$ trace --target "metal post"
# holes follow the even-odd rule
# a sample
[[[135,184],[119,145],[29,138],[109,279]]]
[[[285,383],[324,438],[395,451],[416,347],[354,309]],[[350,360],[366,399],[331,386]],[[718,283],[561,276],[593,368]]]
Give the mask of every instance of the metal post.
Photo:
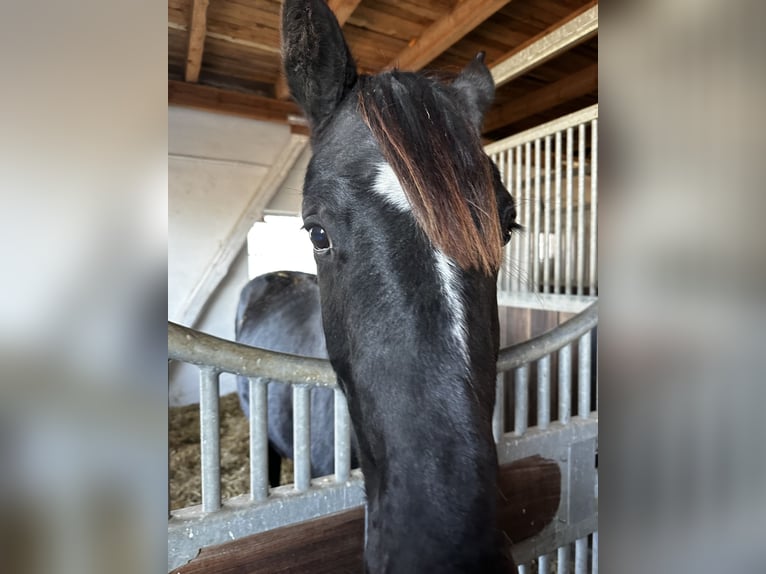
[[[219,423],[219,371],[210,367],[200,369],[200,419],[202,508],[203,512],[213,512],[219,510],[221,506],[220,473],[220,446]]]
[[[523,251],[522,257],[523,265],[524,288],[521,291],[530,291],[532,282],[531,275],[530,255],[531,247],[530,243],[533,239],[533,235],[534,230],[531,229],[531,210],[533,207],[531,176],[531,142],[526,142],[524,146],[525,163],[524,210],[524,224],[525,229]]]
[[[571,294],[573,281],[573,263],[572,259],[573,251],[573,168],[573,128],[569,127],[566,131],[566,221],[565,262],[565,294]]]
[[[592,574],[598,574],[598,531],[594,531],[592,535]]]
[[[341,389],[335,389],[334,394],[334,464],[335,478],[336,482],[344,482],[348,480],[350,475],[351,449],[349,416],[346,398]]]
[[[528,574],[529,570],[527,566],[528,565],[519,565],[517,568],[518,574]]]
[[[557,554],[558,565],[557,570],[557,574],[568,574],[569,570],[569,545],[558,547]]]
[[[493,435],[496,443],[500,441],[504,435],[505,421],[504,410],[505,402],[505,372],[499,372],[496,377],[496,393],[493,417]]]
[[[528,424],[528,399],[529,367],[528,364],[517,368],[514,372],[514,400],[515,404],[514,421],[514,431],[516,435],[522,435],[526,432]]]
[[[250,443],[250,481],[251,499],[257,501],[265,500],[269,492],[268,469],[268,427],[267,398],[268,382],[252,377],[249,381],[249,395],[250,399],[249,407]]]
[[[554,233],[556,250],[555,249],[554,270],[554,293],[559,293],[561,286],[561,271],[562,249],[562,225],[561,216],[563,207],[562,203],[561,186],[561,177],[562,173],[561,166],[562,162],[561,157],[561,149],[562,145],[561,136],[561,131],[555,133],[555,200],[554,205],[555,209],[554,224]]]
[[[544,293],[550,293],[550,231],[551,191],[550,179],[551,173],[551,135],[545,136],[545,177],[544,200],[544,238],[543,279]]]
[[[533,248],[532,252],[533,256],[532,271],[532,289],[535,293],[540,291],[540,243],[541,235],[540,230],[541,216],[540,212],[541,206],[541,190],[540,186],[541,168],[541,141],[539,138],[534,141],[534,170],[535,174],[534,193],[534,200],[533,207],[534,211],[533,228]]]
[[[588,418],[590,413],[591,391],[591,332],[588,332],[580,337],[578,344],[578,414],[580,418]]]
[[[306,385],[294,385],[293,390],[293,419],[294,483],[295,489],[301,492],[309,489],[311,472],[310,463],[310,396],[311,388]]]
[[[512,289],[512,269],[513,261],[511,244],[517,243],[518,239],[516,237],[511,239],[511,243],[504,248],[504,280],[505,278],[504,290],[509,293]],[[506,158],[504,177],[504,181],[507,189],[512,193],[513,187],[513,152],[511,148],[504,151]]]
[[[538,574],[550,574],[550,558],[548,554],[542,555],[538,557]]]
[[[576,266],[577,272],[577,294],[582,296],[584,288],[584,271],[585,227],[585,128],[585,124],[578,125],[578,212],[577,235],[577,244],[576,248],[577,256]]]
[[[571,344],[568,344],[559,350],[558,358],[559,362],[559,371],[558,375],[559,381],[559,398],[558,419],[562,424],[566,424],[570,421],[571,413],[571,372],[572,368],[571,361]]]
[[[537,416],[537,424],[539,428],[546,429],[550,422],[550,354],[539,360],[537,366],[537,386],[538,394],[537,407],[538,411]]]
[[[597,276],[597,224],[598,200],[598,120],[594,119],[591,123],[591,190],[590,213],[591,217],[590,226],[590,254],[589,277],[589,295],[593,296],[596,294]]]
[[[522,216],[525,208],[523,196],[522,177],[522,148],[520,145],[515,148],[515,159],[516,175],[515,179],[516,187],[516,195],[515,195],[517,210],[517,220],[522,223]],[[522,283],[522,261],[521,257],[522,251],[522,239],[527,231],[522,231],[513,243],[514,263],[516,272],[514,278],[515,291],[520,291]]]
[[[587,557],[588,543],[587,536],[576,540],[575,545],[575,574],[586,574],[587,570],[588,556]]]

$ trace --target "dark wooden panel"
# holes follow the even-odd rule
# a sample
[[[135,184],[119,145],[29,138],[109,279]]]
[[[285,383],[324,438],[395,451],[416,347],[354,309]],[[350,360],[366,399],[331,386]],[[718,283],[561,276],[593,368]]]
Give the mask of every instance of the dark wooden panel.
[[[219,574],[303,574],[309,572],[313,574],[360,573],[362,569],[364,534],[364,509],[358,508],[298,524],[284,527],[204,549],[189,563],[172,572],[180,574],[214,573]],[[558,463],[535,455],[501,467],[498,479],[498,525],[508,536],[512,542],[519,542],[538,534],[554,517],[559,505],[561,492],[561,476]]]

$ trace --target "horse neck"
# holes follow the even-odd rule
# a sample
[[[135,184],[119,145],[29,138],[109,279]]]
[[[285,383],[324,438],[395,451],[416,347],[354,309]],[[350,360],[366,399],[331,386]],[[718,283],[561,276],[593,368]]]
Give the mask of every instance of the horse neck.
[[[497,457],[491,430],[491,412],[494,393],[494,368],[465,367],[445,357],[436,370],[409,372],[405,366],[397,381],[359,381],[355,398],[350,404],[359,440],[368,501],[368,542],[365,554],[369,572],[475,572],[492,572],[495,564],[501,562],[495,520]],[[417,397],[403,390],[418,388]],[[495,366],[493,354],[488,363]]]

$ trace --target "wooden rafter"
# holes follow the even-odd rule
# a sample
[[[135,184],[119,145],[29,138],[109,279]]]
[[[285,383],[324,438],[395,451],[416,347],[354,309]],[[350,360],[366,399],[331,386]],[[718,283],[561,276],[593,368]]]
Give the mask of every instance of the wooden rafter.
[[[569,76],[501,106],[491,109],[485,118],[484,131],[489,132],[554,107],[569,100],[582,96],[596,90],[598,86],[598,64],[593,64]]]
[[[198,81],[201,67],[205,41],[207,30],[207,11],[210,0],[194,0],[192,8],[191,21],[189,26],[187,55],[184,78],[186,82],[191,82],[195,83]]]
[[[495,84],[499,86],[523,74],[567,50],[592,37],[598,32],[598,0],[594,0],[504,55],[490,66]]]
[[[335,15],[340,26],[343,27],[362,0],[328,0],[327,4]],[[281,100],[290,100],[290,95],[289,88],[283,73],[280,74],[275,85],[275,96]]]
[[[222,89],[179,81],[169,80],[168,85],[168,104],[176,105],[249,118],[253,119],[283,123],[298,126],[305,124],[300,110],[296,104],[246,93]],[[302,132],[298,128],[295,132]]]
[[[389,67],[395,67],[405,70],[417,70],[425,66],[508,3],[511,0],[463,0],[458,2],[451,12],[441,17],[425,30],[418,39],[402,51],[390,62]]]

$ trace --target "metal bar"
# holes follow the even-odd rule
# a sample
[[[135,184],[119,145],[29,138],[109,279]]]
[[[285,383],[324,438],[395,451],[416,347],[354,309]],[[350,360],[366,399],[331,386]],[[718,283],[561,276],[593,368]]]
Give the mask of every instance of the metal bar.
[[[351,453],[350,428],[349,416],[346,398],[341,389],[335,389],[334,394],[334,463],[335,480],[339,483],[348,481],[350,475]]]
[[[327,360],[307,358],[250,347],[215,337],[168,321],[168,358],[200,366],[215,365],[221,371],[249,377],[262,377],[294,384],[311,384],[335,388],[337,384],[335,373]]]
[[[538,557],[538,574],[550,574],[550,558],[548,554],[542,555]]]
[[[537,426],[543,429],[547,428],[550,422],[550,354],[539,359],[537,366],[537,390],[538,394],[537,405]]]
[[[544,216],[544,238],[543,279],[543,290],[546,294],[550,292],[550,235],[551,187],[550,183],[551,171],[551,135],[545,136],[545,177],[544,200],[544,206],[543,210]]]
[[[598,574],[598,531],[594,531],[592,535],[592,569],[591,567],[592,574]]]
[[[311,473],[310,462],[310,394],[312,389],[308,386],[301,385],[293,387],[293,440],[294,462],[294,485],[296,490],[302,492],[309,489]]]
[[[532,290],[537,293],[540,289],[540,246],[541,232],[540,228],[541,220],[541,189],[540,185],[541,169],[541,143],[540,139],[536,139],[534,143],[534,167],[535,173],[533,215],[533,251],[532,280],[533,281]]]
[[[557,574],[568,574],[569,570],[569,545],[565,545],[558,548],[557,553]]]
[[[517,368],[514,373],[514,433],[517,435],[522,435],[526,432],[528,425],[528,411],[529,399],[528,395],[529,379],[529,365],[524,365]]]
[[[493,143],[485,147],[485,153],[491,155],[505,149],[515,147],[532,140],[567,129],[592,120],[598,118],[599,110],[598,103],[588,107],[537,126]]]
[[[505,432],[505,374],[501,372],[496,375],[496,393],[494,410],[493,415],[493,435],[496,443],[500,441]]]
[[[555,133],[555,200],[554,204],[555,208],[554,227],[555,244],[554,275],[554,293],[560,293],[561,283],[561,270],[562,248],[563,243],[562,238],[562,226],[561,215],[563,209],[561,191],[561,183],[562,167],[561,150],[562,144],[560,131]]]
[[[581,418],[588,418],[590,412],[591,392],[591,332],[588,332],[580,337],[578,344],[578,414]]]
[[[201,476],[202,506],[203,512],[213,512],[219,510],[221,506],[220,471],[219,399],[219,371],[211,367],[200,368],[200,420],[201,454]]]
[[[250,495],[252,500],[259,501],[266,499],[269,492],[268,469],[268,422],[267,399],[268,382],[258,378],[250,378],[249,383],[249,398],[250,456]]]
[[[520,223],[524,209],[524,205],[522,187],[522,146],[515,147],[515,156],[516,178],[515,176],[516,190],[517,219]],[[514,278],[514,286],[516,291],[521,291],[522,276],[522,263],[521,259],[522,247],[522,238],[527,231],[521,231],[513,243],[514,261],[514,265],[516,266]]]
[[[573,195],[573,130],[571,127],[566,130],[566,211],[565,272],[564,285],[566,294],[572,293],[573,273]]]
[[[576,257],[577,294],[582,296],[584,288],[584,267],[585,257],[584,253],[585,245],[585,129],[586,125],[582,124],[578,126],[578,211]]]
[[[575,540],[575,574],[586,574],[587,570],[588,558],[587,554],[588,550],[588,541],[586,537]]]
[[[500,351],[497,366],[498,371],[506,371],[517,368],[532,361],[537,360],[557,350],[566,351],[563,347],[592,329],[598,323],[598,302],[594,302],[585,310],[560,325],[556,328],[524,342],[507,347]],[[559,365],[559,376],[561,376],[561,359]]]
[[[531,228],[531,211],[533,207],[532,198],[532,191],[531,176],[532,172],[531,165],[531,146],[530,142],[526,142],[524,146],[525,164],[524,207],[524,222],[525,232],[523,236],[523,250],[522,255],[524,279],[524,286],[522,291],[530,291],[531,281],[530,251],[533,231]]]
[[[219,370],[250,377],[262,377],[296,385],[308,383],[333,388],[337,387],[334,372],[328,361],[295,356],[263,350],[220,339],[168,321],[168,354],[169,358],[197,365],[215,364]],[[556,328],[530,340],[502,349],[499,354],[498,371],[508,371],[552,352],[591,329],[598,321],[598,302],[596,301],[583,311]],[[288,366],[280,364],[284,360]]]
[[[513,263],[512,254],[512,248],[511,244],[517,243],[517,238],[512,238],[511,243],[505,246],[504,253],[505,262],[504,267],[505,291],[509,293],[512,289],[512,267]],[[504,152],[506,156],[505,173],[505,177],[504,181],[507,189],[512,193],[513,187],[513,151],[509,149]]]
[[[528,574],[529,572],[528,566],[526,565],[519,565],[517,568],[518,574]]]
[[[572,368],[571,361],[571,344],[568,344],[559,350],[558,358],[559,360],[559,399],[558,420],[563,424],[567,424],[571,416],[571,372]]]
[[[594,119],[591,123],[591,167],[590,172],[591,176],[590,227],[590,254],[589,277],[589,295],[593,296],[596,292],[597,278],[597,224],[598,200],[598,120]]]
[[[491,155],[491,160],[495,163],[502,180],[504,176],[505,166],[505,152],[500,151],[496,155]],[[498,274],[497,285],[497,291],[502,293],[505,289],[505,283],[504,278],[505,274],[505,270],[502,264],[500,270]]]

